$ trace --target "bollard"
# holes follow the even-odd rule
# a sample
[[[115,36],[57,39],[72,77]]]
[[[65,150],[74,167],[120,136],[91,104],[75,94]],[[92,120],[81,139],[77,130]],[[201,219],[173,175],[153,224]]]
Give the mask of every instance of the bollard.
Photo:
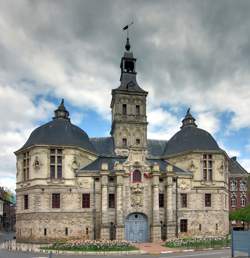
[[[48,258],[52,258],[52,251],[50,251]]]

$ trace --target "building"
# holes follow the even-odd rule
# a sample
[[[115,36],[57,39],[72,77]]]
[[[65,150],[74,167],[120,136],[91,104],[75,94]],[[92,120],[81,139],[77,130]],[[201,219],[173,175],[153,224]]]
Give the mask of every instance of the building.
[[[181,128],[169,141],[147,139],[147,118],[146,105],[148,93],[139,86],[136,80],[136,60],[130,50],[129,38],[127,41],[124,54],[121,60],[121,69],[120,86],[112,90],[111,110],[112,114],[111,137],[91,138],[81,129],[70,122],[69,113],[62,102],[56,111],[53,120],[35,129],[22,148],[15,152],[17,159],[17,214],[16,235],[17,241],[40,242],[47,242],[65,238],[112,239],[124,239],[140,242],[164,240],[175,237],[190,236],[223,236],[228,234],[229,227],[228,212],[228,169],[229,157],[218,145],[214,138],[206,131],[199,128],[189,110],[182,121]]]
[[[4,229],[3,228],[3,204],[4,202],[2,198],[1,197],[0,195],[0,230]]]
[[[15,216],[16,218],[15,209],[15,198],[13,194],[8,190],[6,190],[2,187],[0,187],[0,230],[9,231],[14,231],[15,229],[15,220],[16,222]]]
[[[248,186],[248,179],[249,175],[247,171],[239,164],[236,157],[232,157],[229,161],[229,168],[230,172],[229,183],[229,211],[234,211],[234,210],[246,207],[250,201],[249,199],[248,192],[249,191]],[[244,228],[244,223],[240,221],[232,221],[232,226],[235,228]]]
[[[230,185],[229,189],[229,201],[230,199],[229,205],[230,211],[241,208],[246,207],[248,203],[248,178],[249,174],[248,173],[238,162],[236,157],[232,157],[229,162],[229,168],[230,172],[229,185]]]

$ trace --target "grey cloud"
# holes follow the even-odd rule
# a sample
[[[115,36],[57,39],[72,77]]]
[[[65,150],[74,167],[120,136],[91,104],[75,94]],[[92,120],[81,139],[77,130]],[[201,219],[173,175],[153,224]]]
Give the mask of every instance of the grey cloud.
[[[88,90],[88,77],[96,78],[96,86],[92,86],[96,92],[95,99],[98,99],[98,87],[103,86],[99,94],[106,91],[106,95],[110,94],[110,89],[119,85],[119,59],[122,54],[125,35],[120,28],[133,19],[134,25],[130,32],[132,45],[135,54],[138,58],[137,70],[140,84],[150,90],[155,97],[152,101],[159,100],[163,103],[191,105],[196,109],[207,109],[215,111],[232,111],[239,117],[246,115],[236,110],[234,102],[222,103],[213,99],[210,92],[220,91],[220,83],[226,81],[229,90],[235,91],[233,82],[240,84],[239,77],[250,79],[248,72],[250,67],[248,54],[250,47],[250,20],[249,16],[250,6],[250,1],[197,1],[96,1],[60,1],[50,1],[4,1],[0,3],[2,20],[10,31],[14,34],[8,39],[19,40],[23,45],[14,47],[5,42],[4,37],[0,42],[0,62],[1,72],[8,82],[29,79],[36,83],[24,87],[36,88],[33,94],[41,94],[45,90],[58,96],[67,88],[67,97],[77,105],[81,104],[73,96],[73,90],[82,89],[81,96]],[[45,66],[52,64],[55,69],[55,79],[48,75],[50,68],[47,72],[43,67],[39,67],[41,63]],[[89,106],[89,99],[81,98],[82,105]],[[36,55],[38,59],[33,66],[31,61]],[[105,110],[109,109],[109,103],[102,103],[106,106]],[[248,97],[246,104],[250,102]]]

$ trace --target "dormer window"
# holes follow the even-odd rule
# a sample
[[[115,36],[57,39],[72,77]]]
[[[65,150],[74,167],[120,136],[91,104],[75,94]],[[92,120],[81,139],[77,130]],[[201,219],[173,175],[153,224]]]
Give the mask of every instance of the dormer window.
[[[140,115],[140,106],[138,105],[136,105],[136,115]]]
[[[127,106],[128,105],[124,104],[122,106],[122,114],[125,115],[127,114]]]
[[[123,137],[122,142],[123,147],[127,147],[127,140],[128,139],[124,138]]]

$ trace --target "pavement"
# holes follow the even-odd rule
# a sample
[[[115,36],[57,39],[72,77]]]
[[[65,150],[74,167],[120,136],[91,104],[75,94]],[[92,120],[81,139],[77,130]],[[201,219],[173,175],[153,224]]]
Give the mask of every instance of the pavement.
[[[2,242],[13,239],[14,235],[15,237],[15,232],[9,231],[11,232],[0,231],[0,243],[4,243]]]
[[[194,252],[190,253],[188,252],[176,253],[172,253],[149,255],[145,254],[141,255],[111,255],[113,256],[105,255],[85,255],[87,256],[81,255],[82,256],[76,255],[59,255],[53,254],[51,258],[84,258],[82,257],[91,258],[98,258],[102,257],[105,258],[109,257],[116,258],[139,258],[152,258],[189,258],[193,257],[202,258],[230,258],[230,251],[229,249],[225,249],[223,250],[213,250]],[[11,252],[4,250],[0,250],[0,258],[49,258],[49,257],[48,253],[47,255],[43,253],[39,254],[39,253],[17,252]]]
[[[135,244],[136,247],[145,252],[149,254],[156,254],[167,253],[171,253],[180,251],[179,249],[169,248],[162,246],[163,244],[163,242],[158,242],[160,243],[141,243]]]

